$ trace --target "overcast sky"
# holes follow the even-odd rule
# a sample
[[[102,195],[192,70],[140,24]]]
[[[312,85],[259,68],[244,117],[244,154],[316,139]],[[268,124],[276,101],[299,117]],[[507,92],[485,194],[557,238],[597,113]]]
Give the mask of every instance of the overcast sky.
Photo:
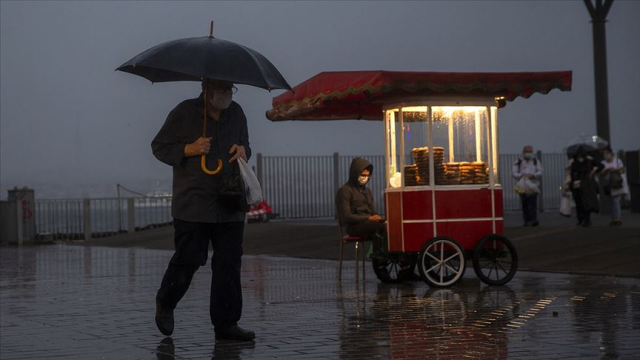
[[[574,135],[595,133],[592,31],[589,15],[582,1],[304,2],[122,2],[2,1],[0,7],[0,190],[3,199],[7,188],[25,185],[35,187],[61,182],[71,187],[89,183],[124,184],[142,179],[171,179],[171,169],[153,158],[149,144],[172,108],[182,100],[199,95],[199,83],[192,82],[152,84],[145,79],[113,70],[143,50],[167,40],[208,35],[210,19],[215,21],[215,36],[251,47],[269,58],[293,86],[320,72],[346,70],[451,71],[457,72],[536,71],[573,70],[573,90],[517,99],[499,111],[500,151],[507,153],[519,152],[525,142],[545,152],[560,152]],[[263,114],[270,108],[272,97],[282,93],[242,86],[234,99],[243,106],[249,122],[250,138],[254,154],[274,155],[383,154],[382,123],[360,121],[271,123]],[[640,149],[640,20],[640,1],[616,1],[608,15],[607,31],[609,91],[612,142],[615,149]]]

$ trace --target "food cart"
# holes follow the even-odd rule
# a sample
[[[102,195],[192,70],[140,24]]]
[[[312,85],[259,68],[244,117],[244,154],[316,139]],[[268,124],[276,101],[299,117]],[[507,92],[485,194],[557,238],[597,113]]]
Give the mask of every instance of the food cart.
[[[374,270],[380,281],[399,282],[416,265],[422,279],[431,286],[444,287],[454,284],[463,276],[468,259],[472,262],[475,273],[483,282],[493,285],[505,284],[512,279],[517,270],[518,261],[516,249],[503,234],[504,223],[502,193],[498,163],[498,131],[497,110],[518,97],[528,98],[535,92],[545,94],[554,89],[570,91],[572,72],[474,73],[357,71],[321,73],[295,87],[293,93],[285,93],[273,99],[273,108],[266,113],[269,120],[382,120],[385,143],[385,187],[384,194],[388,240],[383,253],[371,257]]]

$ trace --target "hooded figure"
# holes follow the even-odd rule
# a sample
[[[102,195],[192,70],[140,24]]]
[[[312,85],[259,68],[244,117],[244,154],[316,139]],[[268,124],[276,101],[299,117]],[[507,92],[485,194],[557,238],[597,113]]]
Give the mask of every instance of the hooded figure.
[[[336,202],[337,214],[340,218],[340,222],[346,226],[347,233],[351,236],[356,236],[374,240],[373,236],[377,234],[382,235],[385,231],[384,219],[378,215],[375,207],[371,190],[366,186],[373,172],[373,167],[370,162],[362,158],[358,157],[353,159],[350,168],[348,182],[339,189],[336,198]]]
[[[576,205],[578,220],[578,226],[583,226],[587,227],[591,225],[590,212],[599,213],[598,190],[598,186],[593,175],[603,169],[603,165],[594,161],[592,157],[588,155],[584,148],[580,147],[574,156],[570,168],[570,185]]]

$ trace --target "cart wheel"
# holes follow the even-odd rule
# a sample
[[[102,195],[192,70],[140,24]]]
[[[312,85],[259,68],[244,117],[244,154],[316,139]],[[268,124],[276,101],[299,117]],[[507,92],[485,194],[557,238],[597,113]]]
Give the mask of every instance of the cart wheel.
[[[399,283],[403,281],[404,277],[402,265],[400,260],[395,258],[387,258],[383,259],[371,257],[374,272],[378,279],[384,283]]]
[[[422,278],[429,285],[435,287],[446,287],[454,284],[461,279],[465,270],[465,259],[463,250],[457,242],[451,238],[441,237],[437,237],[428,241],[423,247],[419,254],[418,265],[419,271]]]
[[[473,255],[473,264],[476,275],[485,283],[491,285],[503,285],[509,282],[516,273],[518,264],[518,259],[516,251],[512,243],[506,237],[499,235],[490,235],[485,237],[476,245]]]

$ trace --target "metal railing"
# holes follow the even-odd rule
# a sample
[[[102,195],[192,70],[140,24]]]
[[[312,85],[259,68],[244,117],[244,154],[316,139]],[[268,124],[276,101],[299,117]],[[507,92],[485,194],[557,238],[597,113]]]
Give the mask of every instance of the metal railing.
[[[121,233],[138,231],[172,223],[170,196],[79,199],[36,199],[35,204],[36,237],[40,239],[86,239],[110,236]],[[354,157],[336,154],[330,156],[257,156],[257,175],[261,182],[264,198],[279,216],[285,219],[308,218],[330,218],[334,216],[334,204],[336,191],[347,181],[351,162]],[[539,198],[541,210],[558,209],[567,161],[564,154],[539,154],[537,155],[543,166],[542,194]],[[505,211],[520,210],[520,200],[514,189],[515,181],[511,175],[512,167],[520,154],[502,154],[499,161],[499,174],[503,188],[504,206]],[[379,212],[384,213],[383,191],[385,186],[383,156],[362,156],[374,165],[373,175],[369,183]]]
[[[355,157],[336,154],[332,156],[265,156],[257,154],[257,172],[263,188],[263,196],[280,218],[326,218],[334,216],[334,198],[339,187],[347,181],[351,160]],[[548,154],[538,153],[544,172],[541,189],[542,193],[539,197],[539,211],[555,209],[559,206],[561,194],[560,190],[564,183],[565,167],[568,163],[566,155],[559,153]],[[520,154],[501,154],[499,161],[499,172],[500,182],[503,187],[504,207],[506,211],[520,210],[520,198],[514,191],[515,179],[511,176],[513,164],[518,160]],[[383,213],[383,192],[385,184],[384,173],[384,157],[379,155],[369,156],[359,156],[371,161],[374,167],[373,175],[369,183],[379,212]]]
[[[127,198],[59,199],[36,199],[35,204],[36,235],[40,239],[86,239],[110,236],[125,232],[132,232],[169,224],[172,222],[171,211],[171,197],[133,197]]]

